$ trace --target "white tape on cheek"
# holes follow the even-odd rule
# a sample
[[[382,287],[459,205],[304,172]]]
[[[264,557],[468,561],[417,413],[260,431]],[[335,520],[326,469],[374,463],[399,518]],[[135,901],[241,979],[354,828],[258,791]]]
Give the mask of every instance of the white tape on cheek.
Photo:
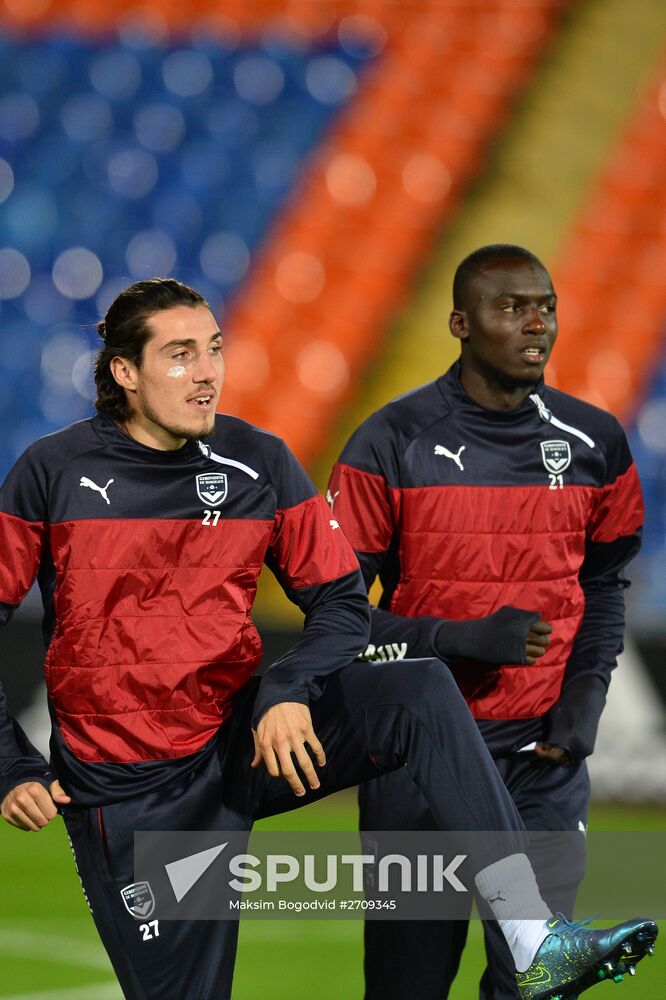
[[[176,365],[169,369],[166,376],[177,378],[181,377],[185,374],[186,370],[184,366],[180,365]]]

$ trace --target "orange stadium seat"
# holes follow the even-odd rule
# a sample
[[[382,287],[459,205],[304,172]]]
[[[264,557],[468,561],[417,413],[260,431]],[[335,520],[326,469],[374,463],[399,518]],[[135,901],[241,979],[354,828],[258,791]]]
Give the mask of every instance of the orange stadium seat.
[[[571,243],[555,273],[556,288],[564,304],[561,315],[562,336],[558,348],[558,385],[567,391],[577,391],[622,417],[630,416],[631,402],[651,371],[658,354],[666,313],[666,284],[663,279],[666,268],[666,121],[659,101],[666,76],[666,64],[642,96],[605,169],[598,178]]]

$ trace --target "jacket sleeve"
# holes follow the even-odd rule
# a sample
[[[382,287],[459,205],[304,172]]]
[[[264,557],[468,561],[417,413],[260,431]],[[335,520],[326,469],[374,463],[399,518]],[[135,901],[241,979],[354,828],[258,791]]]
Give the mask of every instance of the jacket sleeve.
[[[280,702],[291,701],[307,704],[320,692],[319,679],[351,663],[366,646],[368,639],[369,606],[357,560],[325,501],[318,493],[286,446],[277,491],[278,504],[273,533],[265,561],[276,576],[286,594],[305,614],[304,627],[299,641],[268,669],[261,680],[253,715],[254,728],[269,708]]]
[[[361,657],[366,660],[383,660],[414,659],[426,657],[441,657],[435,643],[444,622],[440,619],[431,617],[421,617],[413,618],[397,615],[380,607],[373,607],[371,608],[370,627],[370,641]]]
[[[46,511],[46,484],[45,471],[38,461],[32,460],[28,451],[17,463],[0,489],[0,617],[0,627],[4,627],[34,582],[41,562],[45,533]],[[0,683],[0,802],[17,785],[33,779],[47,787],[54,778],[45,759],[32,745],[10,712]],[[11,664],[10,668],[19,669],[20,665]]]
[[[326,495],[334,517],[341,527],[355,552],[360,564],[365,585],[368,592],[378,575],[387,590],[392,590],[390,552],[396,546],[399,492],[392,489],[383,473],[377,453],[369,453],[361,468],[353,464],[344,451],[341,459],[333,468]],[[434,655],[431,637],[439,622],[436,618],[413,618],[397,615],[382,606],[371,608],[370,627],[370,641],[363,654],[363,659],[395,659],[414,658]],[[356,435],[349,444],[358,452],[359,444]]]
[[[599,492],[587,530],[585,557],[579,576],[585,599],[585,611],[567,665],[560,697],[548,714],[546,735],[550,743],[566,748],[575,761],[592,753],[612,671],[623,648],[625,621],[624,591],[629,585],[624,569],[639,550],[644,512],[641,486],[625,435],[619,424],[615,423],[615,433],[608,450],[606,482]]]

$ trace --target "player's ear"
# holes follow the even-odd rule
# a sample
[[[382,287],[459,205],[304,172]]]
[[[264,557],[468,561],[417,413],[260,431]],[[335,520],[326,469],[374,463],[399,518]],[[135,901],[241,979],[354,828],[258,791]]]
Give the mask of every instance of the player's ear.
[[[462,341],[466,340],[468,336],[467,320],[466,313],[462,310],[454,310],[451,313],[449,319],[449,326],[451,334],[456,338]]]
[[[109,364],[109,369],[114,379],[120,386],[129,391],[136,391],[136,368],[131,362],[124,358],[120,357],[114,357]]]

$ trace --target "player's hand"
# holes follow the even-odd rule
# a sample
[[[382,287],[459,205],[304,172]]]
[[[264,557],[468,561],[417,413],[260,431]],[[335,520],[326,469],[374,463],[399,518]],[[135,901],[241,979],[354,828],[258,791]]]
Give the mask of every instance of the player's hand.
[[[27,831],[38,832],[57,816],[57,806],[69,804],[72,800],[63,790],[57,779],[50,786],[49,791],[38,782],[32,781],[20,784],[7,794],[0,807],[0,813],[5,821],[16,828]]]
[[[526,641],[526,664],[532,664],[545,653],[550,643],[550,636],[553,630],[552,625],[544,621],[540,620],[531,625]]]
[[[535,744],[535,754],[542,759],[547,759],[558,766],[568,767],[572,766],[573,760],[569,751],[563,747],[555,746],[545,742]]]
[[[470,659],[489,664],[532,664],[545,653],[550,641],[552,626],[541,619],[540,612],[504,605],[491,614],[480,618],[460,620],[441,620],[434,635],[433,643],[436,652],[443,660]]]
[[[306,791],[296,766],[296,763],[311,789],[318,789],[320,784],[312,759],[306,747],[310,747],[318,766],[324,766],[326,762],[325,752],[313,729],[310,711],[306,705],[293,702],[284,702],[273,706],[264,714],[253,733],[255,752],[251,767],[257,767],[263,761],[269,773],[274,777],[283,776],[297,797],[305,795]]]

